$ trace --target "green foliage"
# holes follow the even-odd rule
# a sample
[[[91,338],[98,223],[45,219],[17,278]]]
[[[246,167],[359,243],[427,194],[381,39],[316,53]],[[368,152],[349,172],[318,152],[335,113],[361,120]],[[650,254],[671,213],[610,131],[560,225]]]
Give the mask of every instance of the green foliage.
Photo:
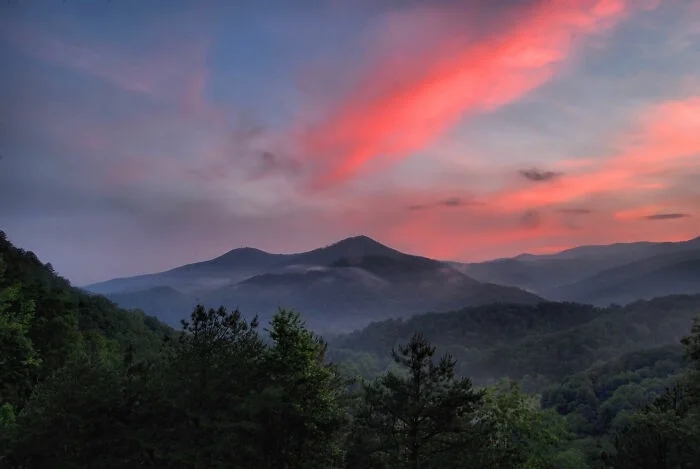
[[[305,327],[298,313],[282,310],[272,319],[269,333],[273,343],[266,351],[263,365],[267,375],[261,397],[260,411],[265,423],[261,437],[265,441],[266,467],[295,467],[324,468],[331,467],[340,461],[341,453],[338,441],[346,410],[341,407],[344,391],[341,380],[334,367],[325,363],[326,344]]]
[[[5,456],[15,444],[17,430],[17,426],[15,410],[11,404],[7,403],[0,405],[0,462],[1,464]]]
[[[695,318],[691,330],[690,334],[682,339],[682,342],[686,349],[686,355],[691,362],[695,365],[696,368],[700,369],[700,318]]]
[[[547,468],[560,469],[568,467],[575,468],[585,467],[582,454],[567,445],[572,438],[565,420],[553,410],[542,410],[536,397],[522,393],[515,384],[502,385],[487,390],[485,397],[485,405],[482,412],[489,428],[488,444],[484,446],[486,458],[484,467],[504,468],[541,469]]]
[[[173,467],[225,467],[232,454],[237,454],[242,463],[241,467],[254,467],[255,460],[256,434],[250,434],[254,427],[250,420],[250,409],[260,383],[262,354],[264,346],[257,333],[257,321],[246,322],[238,311],[227,312],[224,308],[207,310],[197,305],[188,322],[183,322],[183,332],[165,351],[162,364],[158,367],[160,371],[149,384],[148,401],[153,403],[152,417],[144,416],[143,420],[149,423],[154,420],[158,422],[149,434],[157,436],[148,445],[155,448],[155,455]]]
[[[11,463],[20,467],[50,467],[58,460],[66,467],[121,467],[140,464],[138,443],[132,440],[125,374],[117,361],[89,354],[73,358],[63,367],[38,386],[17,419],[17,440],[8,457]]]
[[[698,351],[700,328],[696,319],[691,330],[691,334],[682,340],[686,348],[686,355],[691,362],[692,369],[679,379],[673,387],[669,388],[650,404],[632,414],[622,427],[615,433],[613,450],[603,456],[603,460],[613,468],[638,468],[642,469],[696,467],[700,458],[700,449],[697,444],[700,439],[700,401],[697,383],[697,369],[700,364],[700,355]]]
[[[693,467],[700,459],[700,451],[697,446],[700,430],[697,419],[690,410],[680,388],[674,387],[658,398],[650,405],[632,415],[626,425],[614,438],[614,455],[604,455],[604,459],[613,467],[623,469],[629,468],[642,469]]]
[[[536,305],[498,304],[468,308],[450,313],[418,315],[406,320],[390,320],[372,324],[364,329],[335,339],[331,342],[332,354],[350,362],[356,358],[351,353],[371,353],[380,371],[388,359],[388,350],[408,340],[414,331],[422,331],[428,339],[442,350],[449,351],[458,362],[457,374],[471,377],[476,385],[490,385],[505,377],[524,381],[523,387],[531,392],[540,392],[550,385],[560,382],[570,376],[629,353],[678,343],[700,309],[700,295],[686,296],[680,295],[633,303],[624,307],[599,308],[571,303],[544,302]]]
[[[199,305],[184,326],[182,335],[166,343],[159,360],[146,363],[129,350],[123,357],[97,352],[78,354],[37,387],[17,419],[16,438],[7,456],[11,464],[21,467],[49,467],[52,461],[61,461],[68,467],[131,467],[142,465],[177,468],[220,467],[256,468],[260,467],[327,468],[340,465],[342,452],[338,444],[345,413],[341,404],[344,390],[334,368],[324,363],[324,345],[304,327],[297,314],[283,311],[273,319],[270,332],[272,345],[265,345],[257,333],[255,321],[247,324],[238,311],[205,309]]]
[[[4,288],[0,290],[0,403],[5,402],[18,403],[25,397],[31,386],[32,379],[41,364],[41,360],[29,335],[34,317],[34,303],[24,299],[18,286]],[[2,278],[3,265],[0,261],[0,281]]]
[[[120,390],[119,381],[114,379],[105,389],[92,387],[90,379],[103,368],[102,363],[119,361],[122,351],[133,349],[142,357],[159,355],[163,336],[173,334],[172,330],[141,313],[121,310],[104,298],[89,295],[71,286],[68,281],[56,275],[52,266],[42,264],[33,253],[14,247],[0,231],[0,407],[2,411],[2,433],[0,437],[0,460],[9,453],[14,457],[52,444],[53,439],[62,438],[64,443],[77,435],[87,435],[74,426],[72,418],[93,410],[81,401],[70,398],[94,391],[92,401],[96,404],[105,398],[101,405],[110,405],[109,394],[101,395],[103,390]],[[109,415],[108,409],[100,408],[94,415]],[[66,417],[61,425],[55,426],[60,416]],[[53,428],[55,432],[46,434],[46,428]]]
[[[571,376],[559,384],[551,386],[543,391],[541,402],[543,407],[554,409],[561,414],[566,416],[575,432],[580,436],[594,436],[599,437],[624,424],[630,413],[650,403],[669,386],[673,383],[685,368],[682,348],[678,346],[666,346],[638,352],[629,353]]]
[[[432,360],[436,350],[419,334],[415,334],[405,346],[400,346],[392,354],[395,362],[403,368],[403,374],[390,372],[364,387],[364,404],[361,408],[352,437],[350,460],[352,467],[456,467],[456,456],[474,432],[474,426],[470,421],[482,398],[481,393],[474,391],[470,380],[465,378],[459,379],[455,377],[455,362],[450,356],[443,356],[437,363]]]

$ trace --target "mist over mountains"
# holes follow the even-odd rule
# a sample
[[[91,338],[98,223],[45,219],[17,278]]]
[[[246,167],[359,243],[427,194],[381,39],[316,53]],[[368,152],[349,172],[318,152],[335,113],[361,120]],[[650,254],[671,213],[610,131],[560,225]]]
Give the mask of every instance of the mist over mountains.
[[[220,304],[252,314],[258,313],[263,318],[270,316],[281,306],[302,311],[308,323],[319,330],[335,332],[352,330],[377,320],[432,311],[443,311],[466,306],[499,302],[536,303],[543,299],[519,288],[477,281],[447,263],[400,252],[364,236],[345,239],[329,246],[298,254],[272,254],[251,248],[235,249],[212,260],[184,266],[162,273],[112,280],[88,286],[87,290],[105,295],[123,307],[141,309],[171,324],[175,324],[187,314],[195,303]]]
[[[176,324],[198,303],[223,305],[267,318],[281,306],[302,311],[312,327],[325,332],[346,332],[380,320],[429,312],[440,312],[493,303],[511,303],[534,304],[546,299],[581,302],[604,306],[613,303],[625,304],[635,300],[667,295],[700,293],[700,238],[684,242],[614,244],[606,246],[582,246],[555,254],[541,255],[525,254],[511,258],[478,263],[445,262],[399,252],[364,235],[345,239],[329,246],[298,254],[274,254],[249,247],[234,249],[214,259],[183,266],[164,272],[110,280],[86,286],[85,290],[105,295],[124,308],[139,308],[170,324]]]

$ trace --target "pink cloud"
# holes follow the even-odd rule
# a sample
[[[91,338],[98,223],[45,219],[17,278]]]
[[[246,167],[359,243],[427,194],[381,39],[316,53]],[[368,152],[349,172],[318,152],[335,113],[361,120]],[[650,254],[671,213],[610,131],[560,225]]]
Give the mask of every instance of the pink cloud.
[[[607,29],[619,22],[634,6],[635,2],[620,0],[556,0],[537,2],[533,8],[521,10],[516,20],[499,33],[466,45],[459,38],[443,37],[433,41],[433,49],[416,52],[407,63],[407,59],[390,57],[369,71],[357,87],[337,107],[330,110],[325,120],[305,133],[302,150],[311,157],[317,169],[312,181],[313,187],[324,187],[345,181],[374,164],[397,160],[423,149],[469,114],[493,110],[517,100],[552,79],[558,69],[571,55],[578,40]],[[401,28],[401,24],[389,24],[390,28]]]
[[[352,201],[353,207],[372,207],[364,211],[358,208],[338,216],[354,226],[366,226],[380,238],[398,247],[434,257],[475,260],[524,252],[551,252],[555,247],[645,240],[658,241],[680,241],[700,235],[699,193],[683,187],[680,176],[699,173],[700,165],[700,97],[690,97],[649,106],[638,118],[632,128],[617,135],[614,154],[593,156],[574,164],[566,161],[558,168],[566,174],[545,182],[519,181],[517,187],[495,193],[469,194],[465,199],[484,203],[441,206],[438,202],[465,195],[443,188],[387,192]],[[407,210],[412,205],[426,207],[421,210]],[[532,215],[528,219],[537,223],[523,223],[526,214]]]
[[[545,185],[530,186],[503,192],[492,199],[493,203],[508,210],[521,210],[567,203],[598,194],[614,194],[647,193],[669,189],[669,177],[700,168],[700,97],[691,97],[683,100],[667,102],[651,107],[639,118],[637,128],[619,138],[618,152],[610,156],[587,160],[581,165],[567,165],[571,172]]]

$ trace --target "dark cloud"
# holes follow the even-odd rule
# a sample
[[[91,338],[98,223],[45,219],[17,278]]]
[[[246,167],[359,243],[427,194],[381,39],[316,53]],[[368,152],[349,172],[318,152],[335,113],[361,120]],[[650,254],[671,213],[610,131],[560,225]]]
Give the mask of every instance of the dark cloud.
[[[574,215],[583,215],[590,214],[593,212],[591,209],[583,208],[562,208],[557,210],[558,213]]]
[[[469,199],[465,199],[458,197],[451,197],[446,199],[445,199],[438,202],[437,205],[448,207],[470,206],[481,205],[485,203],[476,201]]]
[[[649,215],[644,217],[645,219],[650,220],[672,220],[676,219],[687,218],[691,216],[690,214],[682,213],[659,213],[657,214]]]
[[[539,227],[542,221],[541,215],[538,211],[534,210],[527,210],[523,215],[520,221],[523,226],[527,228],[535,228]]]
[[[283,165],[278,155],[270,151],[262,151],[260,154],[260,166],[262,171],[267,172],[271,172],[279,170]]]
[[[410,210],[422,210],[430,208],[434,208],[445,207],[452,208],[466,206],[482,206],[485,204],[482,202],[463,198],[455,196],[440,200],[436,202],[428,204],[419,204],[411,205],[407,208]]]
[[[257,161],[250,174],[250,179],[255,180],[281,174],[291,176],[298,174],[302,166],[299,161],[281,156],[275,152],[265,150],[257,153],[256,157]]]
[[[535,182],[544,182],[552,180],[562,175],[564,173],[549,171],[545,171],[534,168],[519,171],[520,175],[529,180]]]
[[[464,205],[464,201],[462,201],[462,199],[458,197],[453,197],[446,199],[439,202],[437,203],[442,206],[453,207]]]

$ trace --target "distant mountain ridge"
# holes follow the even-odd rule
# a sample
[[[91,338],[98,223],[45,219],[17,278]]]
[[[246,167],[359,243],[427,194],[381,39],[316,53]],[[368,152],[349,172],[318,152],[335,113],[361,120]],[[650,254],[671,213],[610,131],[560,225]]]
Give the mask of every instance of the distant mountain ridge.
[[[549,299],[585,302],[603,306],[613,303],[625,304],[635,300],[675,294],[691,294],[700,293],[700,237],[681,242],[652,242],[622,243],[600,246],[580,246],[554,254],[537,255],[525,254],[514,257],[478,263],[451,263],[455,268],[481,282],[490,282],[522,288]]]
[[[543,299],[516,287],[503,286],[477,281],[447,263],[398,251],[365,236],[355,236],[324,247],[296,254],[274,254],[248,247],[235,249],[211,260],[190,264],[159,273],[111,280],[87,286],[87,290],[105,295],[124,307],[139,308],[172,324],[185,316],[196,302],[240,308],[244,313],[268,316],[281,307],[301,310],[311,325],[320,330],[331,331],[351,330],[373,321],[387,318],[496,302],[535,303]]]
[[[245,313],[267,316],[280,307],[294,308],[303,312],[313,327],[326,332],[348,331],[378,320],[493,303],[537,303],[543,299],[580,302],[603,306],[668,295],[700,293],[700,237],[682,242],[654,242],[620,243],[603,246],[580,246],[554,254],[536,255],[530,254],[478,263],[445,262],[403,253],[365,236],[355,236],[318,249],[292,254],[276,254],[249,247],[234,249],[213,259],[181,266],[164,272],[111,280],[87,286],[87,290],[105,295],[123,307],[139,308],[174,325],[198,302],[239,308]]]
[[[94,292],[103,293],[125,292],[133,288],[142,289],[144,285],[152,283],[156,286],[164,286],[160,283],[164,278],[182,281],[191,277],[199,277],[202,273],[213,274],[226,274],[226,278],[230,281],[239,281],[249,277],[264,273],[273,268],[289,267],[296,264],[303,265],[323,265],[334,261],[344,256],[380,254],[396,257],[402,255],[406,255],[381,244],[366,236],[357,236],[342,240],[328,246],[301,253],[289,254],[273,254],[256,248],[248,247],[237,248],[210,260],[193,263],[174,268],[163,272],[114,279],[89,285],[84,288]]]

